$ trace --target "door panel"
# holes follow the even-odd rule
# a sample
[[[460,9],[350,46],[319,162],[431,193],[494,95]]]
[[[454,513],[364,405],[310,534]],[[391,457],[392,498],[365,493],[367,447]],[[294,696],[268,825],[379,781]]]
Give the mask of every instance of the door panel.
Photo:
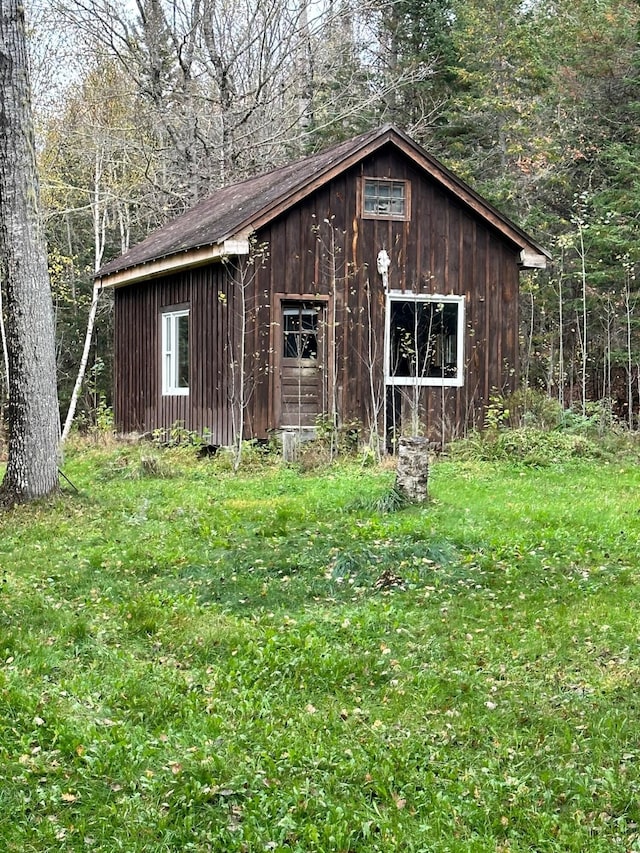
[[[280,408],[279,427],[309,428],[314,426],[317,418],[325,412],[325,381],[324,310],[323,306],[304,301],[288,301],[282,303],[281,329],[282,333],[279,344],[280,360],[279,376],[280,380]]]

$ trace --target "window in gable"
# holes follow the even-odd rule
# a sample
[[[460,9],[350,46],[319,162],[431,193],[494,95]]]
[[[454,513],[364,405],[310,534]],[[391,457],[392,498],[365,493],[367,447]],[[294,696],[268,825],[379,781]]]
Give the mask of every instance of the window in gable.
[[[409,181],[377,178],[364,178],[362,185],[362,210],[364,218],[398,219],[403,221],[410,220],[410,186]]]
[[[464,302],[463,296],[417,295],[401,293],[389,293],[387,299],[387,307],[385,335],[385,369],[387,385],[402,385],[462,386],[464,381],[463,370]]]
[[[188,395],[189,391],[189,309],[182,309],[163,312],[162,317],[162,395]]]

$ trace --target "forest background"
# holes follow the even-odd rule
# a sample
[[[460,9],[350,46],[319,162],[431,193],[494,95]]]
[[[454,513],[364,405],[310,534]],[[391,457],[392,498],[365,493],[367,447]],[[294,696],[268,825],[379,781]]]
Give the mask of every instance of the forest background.
[[[107,0],[31,0],[29,11],[35,122],[56,318],[59,389],[63,418],[81,359],[95,269],[218,187],[279,165],[388,121],[396,123],[537,239],[554,257],[548,269],[522,277],[521,380],[583,411],[595,400],[636,428],[640,385],[640,290],[638,286],[640,186],[640,6],[636,0],[489,0],[185,0],[137,0],[124,4]],[[79,409],[81,423],[95,422],[109,409],[111,376],[111,303],[109,292],[101,294],[86,386]],[[0,400],[6,399],[6,371],[0,374]]]

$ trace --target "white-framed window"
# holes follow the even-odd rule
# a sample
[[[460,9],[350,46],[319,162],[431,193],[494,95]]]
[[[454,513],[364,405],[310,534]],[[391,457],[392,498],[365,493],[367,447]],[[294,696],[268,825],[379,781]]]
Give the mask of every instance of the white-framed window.
[[[464,296],[415,294],[391,291],[387,295],[385,335],[385,380],[388,385],[453,386],[462,386],[464,382],[464,323],[465,303]]]
[[[406,221],[410,219],[410,186],[409,181],[385,178],[374,178],[364,177],[362,181],[362,199],[361,203],[362,217],[367,218],[395,219]]]
[[[162,395],[188,395],[189,391],[189,309],[184,309],[163,312],[161,317],[162,331]]]

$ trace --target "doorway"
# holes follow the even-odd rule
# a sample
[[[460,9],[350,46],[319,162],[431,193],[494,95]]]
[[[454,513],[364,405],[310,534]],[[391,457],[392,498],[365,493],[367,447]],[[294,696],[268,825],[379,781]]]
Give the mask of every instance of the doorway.
[[[326,412],[326,391],[325,387],[326,363],[325,329],[326,325],[324,305],[306,300],[283,300],[281,304],[280,339],[277,344],[280,357],[279,376],[279,428],[313,428],[318,417]]]

